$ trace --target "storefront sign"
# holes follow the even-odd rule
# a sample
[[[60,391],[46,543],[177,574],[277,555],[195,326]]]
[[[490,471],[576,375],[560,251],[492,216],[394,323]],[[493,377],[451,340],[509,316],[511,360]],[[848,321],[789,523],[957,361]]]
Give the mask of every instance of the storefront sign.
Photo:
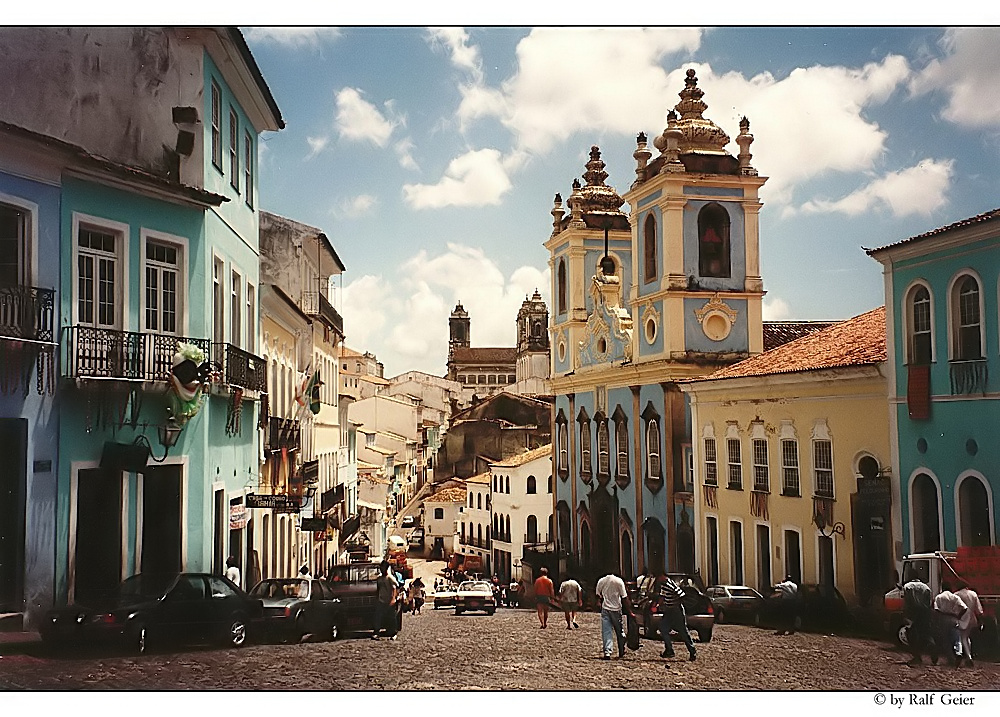
[[[244,528],[247,522],[246,509],[245,505],[242,503],[233,503],[230,505],[229,524],[229,530],[240,530]]]
[[[281,494],[271,495],[266,495],[248,494],[246,497],[246,506],[249,508],[255,508],[272,509],[278,512],[298,512],[300,508],[299,500],[295,497]]]

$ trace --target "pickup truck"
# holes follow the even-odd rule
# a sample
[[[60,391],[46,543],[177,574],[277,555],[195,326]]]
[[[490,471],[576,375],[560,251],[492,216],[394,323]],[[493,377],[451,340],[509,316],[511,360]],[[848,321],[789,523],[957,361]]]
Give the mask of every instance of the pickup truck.
[[[980,621],[982,625],[981,643],[986,650],[996,652],[998,648],[997,618],[1000,613],[1000,547],[996,546],[960,547],[954,552],[947,551],[913,554],[904,556],[901,583],[884,595],[887,628],[896,641],[902,644],[906,642],[902,587],[906,582],[918,578],[927,584],[935,596],[942,591],[942,582],[949,579],[953,584],[962,579],[978,594],[984,610],[984,615]]]

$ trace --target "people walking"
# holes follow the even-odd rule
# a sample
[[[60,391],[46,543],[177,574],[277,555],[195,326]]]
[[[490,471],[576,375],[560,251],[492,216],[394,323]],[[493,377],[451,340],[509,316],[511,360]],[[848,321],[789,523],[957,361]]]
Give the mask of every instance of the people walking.
[[[912,657],[906,664],[913,666],[921,664],[923,653],[929,649],[932,611],[932,592],[928,585],[916,577],[902,586],[904,605],[904,617],[909,620],[910,624],[906,632],[906,641]],[[936,663],[936,650],[934,650],[933,659]]]
[[[390,572],[388,563],[383,561],[380,565],[380,574],[376,581],[376,587],[375,624],[372,639],[376,640],[380,639],[380,633],[384,631],[391,640],[396,640],[396,603],[398,599],[398,584],[395,578]]]
[[[787,575],[784,580],[775,586],[780,592],[779,607],[780,605],[779,628],[774,635],[790,635],[795,633],[798,614],[798,587],[791,575]]]
[[[241,587],[241,573],[235,556],[229,556],[226,562],[227,568],[225,572],[225,577],[238,587]]]
[[[670,631],[676,631],[682,638],[689,652],[689,661],[696,661],[696,651],[686,623],[686,612],[682,601],[685,595],[681,587],[663,572],[659,577],[659,595],[660,601],[659,608],[661,617],[660,624],[660,630],[664,645],[664,649],[660,657],[671,658],[675,655]]]
[[[579,626],[576,621],[576,615],[582,604],[582,589],[578,582],[566,575],[561,582],[559,589],[559,596],[562,609],[565,614],[567,629],[579,628]]]
[[[547,626],[548,615],[551,604],[555,596],[554,586],[552,581],[548,576],[548,569],[545,567],[540,567],[539,576],[534,583],[534,589],[536,601],[536,609],[541,629],[545,629]]]
[[[974,666],[971,639],[972,634],[978,632],[980,625],[979,618],[983,615],[984,611],[978,595],[968,584],[963,581],[955,593],[967,606],[968,610],[959,621],[958,625],[962,651],[961,659],[967,661],[969,667]]]
[[[629,602],[626,588],[623,580],[612,572],[598,580],[595,591],[601,602],[601,609],[602,659],[609,660],[617,642],[619,660],[624,658],[626,641],[622,628],[622,615],[623,609],[631,613],[631,606]]]
[[[414,615],[419,614],[425,601],[425,590],[421,578],[417,577],[411,585],[412,614]]]
[[[943,590],[934,599],[932,620],[934,640],[938,648],[932,655],[932,662],[936,663],[937,652],[950,653],[956,668],[960,665],[963,652],[960,636],[959,624],[970,610],[963,600],[950,590],[951,585],[947,582],[943,582]]]

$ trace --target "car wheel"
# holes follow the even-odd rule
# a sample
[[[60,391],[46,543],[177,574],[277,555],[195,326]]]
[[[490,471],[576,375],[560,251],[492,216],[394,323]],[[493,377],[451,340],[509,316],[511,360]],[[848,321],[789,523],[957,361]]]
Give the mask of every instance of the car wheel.
[[[148,630],[145,625],[140,624],[131,629],[129,633],[128,645],[132,653],[138,655],[142,655],[147,654],[149,647],[148,634]]]
[[[242,617],[235,617],[230,621],[226,636],[226,644],[232,647],[240,647],[246,642],[247,632],[246,623]]]
[[[339,626],[336,622],[332,623],[328,632],[329,639],[332,641],[336,641],[339,636]]]
[[[712,635],[712,629],[708,629],[703,631],[698,631],[698,642],[703,643],[707,643],[711,641]]]
[[[720,624],[723,624],[725,621],[725,611],[722,609],[717,609],[715,613],[715,621]]]
[[[488,609],[487,614],[491,616],[494,615],[495,611],[496,610],[489,610]]]
[[[456,607],[455,610],[455,615],[457,616],[462,614],[463,612],[464,611],[460,608]]]

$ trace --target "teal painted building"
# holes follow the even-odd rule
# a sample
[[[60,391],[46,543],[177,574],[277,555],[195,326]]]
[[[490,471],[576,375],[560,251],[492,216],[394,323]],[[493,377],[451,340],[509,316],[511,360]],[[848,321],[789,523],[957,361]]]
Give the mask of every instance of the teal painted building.
[[[49,565],[34,568],[51,582],[48,604],[95,599],[132,573],[185,570],[223,572],[227,555],[237,557],[247,582],[253,580],[253,517],[244,496],[256,488],[260,466],[257,426],[266,405],[266,363],[259,357],[257,145],[260,133],[283,128],[281,115],[239,31],[232,28],[9,28],[0,31],[0,49],[10,61],[2,81],[19,87],[24,103],[4,109],[2,118],[34,144],[47,148],[56,160],[27,166],[29,174],[44,171],[55,200],[47,259],[56,293],[57,391],[58,431],[49,433],[59,459],[52,462],[49,538]]]
[[[749,164],[749,122],[740,125],[738,158],[725,151],[730,137],[702,113],[707,107],[693,71],[689,70],[679,104],[668,114],[668,127],[652,143],[660,153],[654,158],[644,133],[637,137],[635,181],[623,196],[607,183],[599,149],[593,146],[582,184],[576,180],[565,207],[559,194],[552,209],[553,231],[544,246],[549,250],[554,302],[550,323],[552,351],[556,546],[563,566],[590,581],[613,569],[628,580],[651,569],[694,570],[696,545],[705,538],[696,529],[689,410],[676,382],[705,374],[762,350],[761,302],[763,291],[758,258],[758,191],[765,181]]]
[[[902,541],[896,545],[896,560],[908,553],[997,544],[998,523],[995,500],[1000,490],[1000,447],[994,433],[1000,422],[1000,307],[1000,210],[994,210],[867,252],[884,266],[890,376],[890,415],[894,422],[891,432],[894,470],[893,501],[901,510]]]

